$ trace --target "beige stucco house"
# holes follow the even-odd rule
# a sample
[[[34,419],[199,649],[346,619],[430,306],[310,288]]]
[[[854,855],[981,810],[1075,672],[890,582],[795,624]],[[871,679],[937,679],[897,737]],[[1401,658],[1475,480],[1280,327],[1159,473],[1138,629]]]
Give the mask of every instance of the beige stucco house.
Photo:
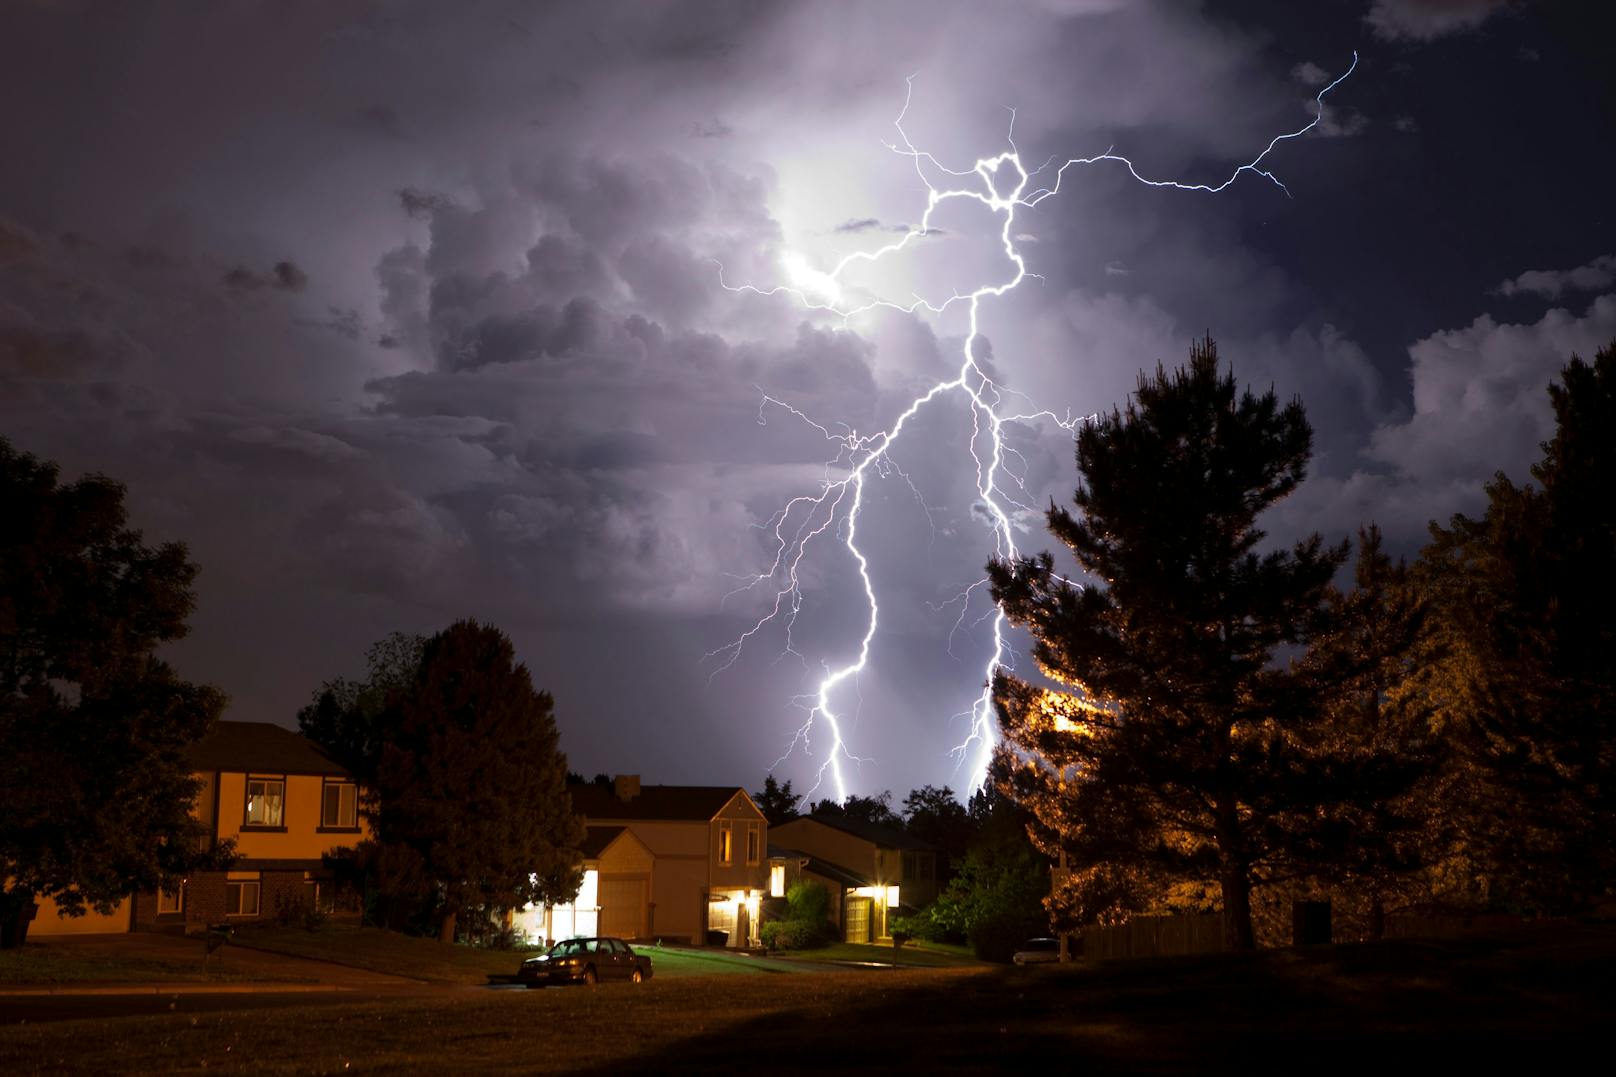
[[[770,858],[783,868],[789,881],[817,882],[830,893],[830,913],[846,942],[871,942],[888,939],[888,917],[900,908],[915,911],[931,903],[937,895],[936,852],[932,846],[896,829],[839,818],[812,816],[792,820],[772,828]]]
[[[193,873],[171,892],[130,895],[111,913],[62,918],[53,902],[42,899],[30,935],[158,930],[199,930],[211,924],[248,922],[274,916],[278,909],[292,905],[323,907],[330,903],[330,876],[321,858],[339,847],[356,845],[368,835],[368,826],[358,810],[358,790],[351,775],[304,736],[270,723],[222,721],[188,753],[202,786],[191,812],[204,826],[209,844],[235,839],[238,859],[231,871]]]
[[[710,932],[723,932],[725,945],[736,947],[758,944],[761,903],[769,883],[768,822],[741,787],[642,785],[636,775],[621,775],[610,786],[590,784],[570,786],[575,810],[584,817],[589,836],[585,851],[585,883],[572,905],[519,913],[533,938],[535,925],[544,924],[544,937],[552,940],[572,934],[602,934],[641,939],[706,941]]]

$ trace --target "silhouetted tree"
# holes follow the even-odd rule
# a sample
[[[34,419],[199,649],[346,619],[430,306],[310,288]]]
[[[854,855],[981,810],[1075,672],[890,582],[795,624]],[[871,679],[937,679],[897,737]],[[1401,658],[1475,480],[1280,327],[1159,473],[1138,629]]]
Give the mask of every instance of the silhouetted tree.
[[[904,801],[903,812],[905,828],[913,836],[932,845],[942,854],[943,861],[939,866],[939,880],[946,882],[963,857],[974,832],[971,819],[965,807],[955,797],[951,788],[926,785],[910,792]]]
[[[202,852],[190,807],[198,788],[185,749],[206,734],[225,704],[222,694],[184,681],[154,655],[159,645],[185,636],[196,570],[179,542],[149,548],[127,522],[123,485],[97,474],[59,486],[56,466],[19,451],[0,438],[0,887],[0,937],[20,945],[36,896],[49,896],[69,915],[82,915],[87,905],[104,912],[132,891],[157,889],[190,872],[229,859],[229,845],[213,854]]]
[[[1616,500],[1610,493],[1616,469],[1616,347],[1615,343],[1599,350],[1592,365],[1574,355],[1550,393],[1557,429],[1531,473],[1540,485],[1517,486],[1501,473],[1487,487],[1488,507],[1480,519],[1456,515],[1446,528],[1435,525],[1416,570],[1438,611],[1428,635],[1439,659],[1430,687],[1461,765],[1454,784],[1466,794],[1458,860],[1468,867],[1474,900],[1520,911],[1566,911],[1611,898],[1616,881],[1616,646]]]
[[[848,795],[842,802],[826,799],[812,805],[810,815],[832,818],[844,818],[854,822],[884,826],[901,829],[904,820],[891,809],[892,794],[888,790],[874,796]]]
[[[797,807],[802,797],[793,793],[789,779],[781,785],[772,774],[766,776],[764,788],[753,794],[753,801],[771,826],[779,825],[798,817]]]
[[[373,841],[360,849],[363,861],[373,868],[390,897],[426,900],[438,911],[440,939],[453,942],[457,916],[469,907],[506,908],[571,900],[582,881],[581,852],[584,830],[566,789],[567,765],[559,746],[550,695],[534,690],[527,668],[516,662],[512,643],[498,629],[467,620],[456,623],[424,642],[412,677],[389,688],[385,705],[370,724],[374,755],[367,806],[373,825]]]
[[[391,700],[411,686],[419,669],[425,636],[394,632],[371,646],[366,655],[368,676],[359,682],[338,678],[328,681],[316,692],[314,700],[297,713],[300,732],[325,748],[331,756],[346,767],[363,783],[372,783],[381,752],[381,731],[378,725]]]
[[[1329,580],[1347,555],[1347,547],[1325,548],[1316,534],[1289,549],[1260,555],[1257,517],[1301,483],[1311,451],[1311,432],[1299,401],[1281,407],[1274,394],[1239,393],[1233,376],[1222,373],[1210,338],[1193,346],[1188,367],[1141,378],[1133,402],[1079,431],[1076,456],[1084,483],[1073,496],[1079,517],[1052,505],[1048,525],[1095,583],[1080,589],[1055,572],[1049,555],[989,565],[994,595],[1013,621],[1034,634],[1036,661],[1072,692],[1039,688],[1006,673],[995,679],[995,698],[1008,743],[1036,763],[1030,767],[1002,748],[993,775],[1036,815],[1035,837],[1058,840],[1079,870],[1153,873],[1166,878],[1217,880],[1230,948],[1254,946],[1250,899],[1254,874],[1281,850],[1275,820],[1305,808],[1312,794],[1294,734],[1317,718],[1317,706],[1298,673],[1273,665],[1277,647],[1308,642],[1327,623]]]

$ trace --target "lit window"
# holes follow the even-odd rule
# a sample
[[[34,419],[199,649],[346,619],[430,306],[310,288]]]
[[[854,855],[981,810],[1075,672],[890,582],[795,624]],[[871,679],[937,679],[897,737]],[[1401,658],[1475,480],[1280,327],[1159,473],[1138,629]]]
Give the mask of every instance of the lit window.
[[[245,826],[279,827],[283,825],[284,789],[285,784],[283,779],[249,779],[246,784],[246,803]]]
[[[785,867],[782,863],[771,864],[770,877],[770,896],[778,898],[785,896]]]
[[[227,883],[226,906],[226,914],[232,916],[257,916],[259,912],[260,883],[255,881],[232,881]]]
[[[357,788],[353,783],[343,782],[327,782],[323,788],[322,827],[329,828],[351,829],[357,827]]]
[[[165,890],[159,891],[157,898],[157,914],[177,914],[183,911],[183,902],[184,888],[182,884],[171,891]]]
[[[729,864],[733,862],[732,829],[730,823],[721,823],[719,831],[719,858],[721,863]]]
[[[761,845],[761,839],[760,830],[757,824],[749,824],[747,830],[747,862],[750,866],[760,863]]]

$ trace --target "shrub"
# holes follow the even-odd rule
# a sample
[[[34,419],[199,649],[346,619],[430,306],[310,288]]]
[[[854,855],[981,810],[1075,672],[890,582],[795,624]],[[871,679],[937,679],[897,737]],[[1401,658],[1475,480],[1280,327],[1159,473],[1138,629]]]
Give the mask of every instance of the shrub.
[[[763,923],[760,929],[761,940],[767,949],[789,950],[810,949],[822,945],[827,934],[826,925],[799,920],[782,920]]]
[[[829,894],[821,884],[810,882],[798,882],[790,887],[787,893],[787,913],[786,920],[816,923],[828,923]]]

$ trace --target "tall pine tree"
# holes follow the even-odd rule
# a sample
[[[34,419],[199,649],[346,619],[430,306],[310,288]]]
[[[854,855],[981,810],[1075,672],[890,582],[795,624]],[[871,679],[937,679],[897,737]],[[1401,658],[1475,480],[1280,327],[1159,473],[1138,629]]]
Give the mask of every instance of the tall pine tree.
[[[994,594],[1012,620],[1035,636],[1034,657],[1060,689],[1045,689],[1001,673],[994,693],[1010,750],[999,751],[994,776],[1036,815],[1036,833],[1066,849],[1079,879],[1088,878],[1095,910],[1128,911],[1166,881],[1214,880],[1220,892],[1228,946],[1252,948],[1252,882],[1282,854],[1289,839],[1277,822],[1312,796],[1305,773],[1310,753],[1298,744],[1297,732],[1316,720],[1318,707],[1304,675],[1274,663],[1278,647],[1306,643],[1328,623],[1329,580],[1348,554],[1346,546],[1326,548],[1316,534],[1288,550],[1260,553],[1259,515],[1301,483],[1311,451],[1311,432],[1300,404],[1238,391],[1233,375],[1220,372],[1216,346],[1209,338],[1193,346],[1188,367],[1141,380],[1132,403],[1080,431],[1076,458],[1083,481],[1073,498],[1078,514],[1052,506],[1048,524],[1093,582],[1080,588],[1057,574],[1049,555],[988,566]]]

